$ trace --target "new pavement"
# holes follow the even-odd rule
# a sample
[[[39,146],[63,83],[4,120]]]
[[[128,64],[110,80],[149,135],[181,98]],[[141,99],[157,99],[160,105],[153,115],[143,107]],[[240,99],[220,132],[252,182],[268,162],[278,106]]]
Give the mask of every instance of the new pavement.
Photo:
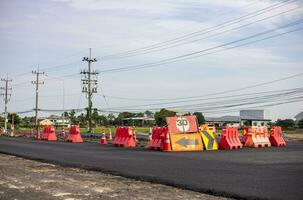
[[[257,199],[302,199],[303,195],[303,143],[289,142],[287,147],[282,147],[262,148],[256,149],[246,148],[238,150],[226,151],[215,151],[172,153],[168,153],[146,150],[142,148],[129,149],[113,147],[109,145],[102,145],[95,143],[71,144],[73,143],[39,141],[23,138],[14,138],[0,137],[0,152],[67,166],[78,167],[95,170],[128,177],[160,183],[206,193],[211,194],[236,198]]]

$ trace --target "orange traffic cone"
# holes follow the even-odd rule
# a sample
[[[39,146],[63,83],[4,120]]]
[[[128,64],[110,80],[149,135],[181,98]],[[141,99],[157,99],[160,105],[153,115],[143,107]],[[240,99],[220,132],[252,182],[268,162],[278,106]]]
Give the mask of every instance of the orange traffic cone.
[[[36,139],[40,140],[41,139],[40,134],[40,128],[37,128],[36,132],[37,130],[36,135]]]
[[[137,143],[136,133],[135,129],[133,132],[134,141],[135,140]]]
[[[101,139],[100,144],[107,144],[105,132],[105,131],[103,128]]]
[[[61,133],[63,138],[65,138],[65,131],[63,127]]]
[[[153,140],[152,139],[152,128],[150,126],[149,137],[149,141]]]
[[[166,139],[165,137],[164,147],[163,151],[171,151],[170,138],[170,137],[169,133],[166,133]]]
[[[110,128],[109,131],[109,140],[112,140],[112,132]]]

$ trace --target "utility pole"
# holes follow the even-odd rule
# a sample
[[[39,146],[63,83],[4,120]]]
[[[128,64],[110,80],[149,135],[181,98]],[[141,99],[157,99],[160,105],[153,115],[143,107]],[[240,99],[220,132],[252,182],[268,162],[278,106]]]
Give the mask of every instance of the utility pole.
[[[88,132],[91,132],[92,130],[92,97],[93,93],[97,93],[97,86],[98,80],[97,78],[98,72],[92,70],[91,63],[96,62],[97,62],[96,58],[91,58],[91,47],[89,50],[89,57],[83,57],[83,60],[81,61],[86,61],[88,64],[88,70],[82,70],[80,74],[82,75],[82,77],[81,81],[83,86],[82,89],[82,93],[87,93],[88,105],[87,109],[88,127]]]
[[[9,86],[9,82],[12,82],[12,79],[8,79],[8,74],[6,78],[2,78],[1,81],[5,82],[5,87],[1,87],[1,90],[5,92],[1,93],[1,94],[4,98],[5,108],[5,110],[4,115],[5,113],[4,133],[7,133],[8,114],[7,110],[8,106],[7,106],[9,101],[10,101],[11,92],[9,92],[13,89]]]
[[[12,119],[11,128],[11,135],[12,137],[15,136],[15,125],[14,121],[15,117],[14,119],[15,115],[15,113],[11,113],[11,119],[12,117],[11,121]]]
[[[37,133],[36,131],[36,135],[37,139],[40,139],[40,133],[38,121],[38,109],[39,111],[38,106],[40,105],[38,105],[39,89],[39,85],[45,84],[43,83],[45,82],[40,82],[39,80],[39,76],[44,74],[44,72],[40,72],[38,67],[37,71],[35,70],[31,72],[36,75],[36,80],[31,82],[33,83],[31,84],[35,84],[36,86],[36,93],[35,110],[35,126]]]

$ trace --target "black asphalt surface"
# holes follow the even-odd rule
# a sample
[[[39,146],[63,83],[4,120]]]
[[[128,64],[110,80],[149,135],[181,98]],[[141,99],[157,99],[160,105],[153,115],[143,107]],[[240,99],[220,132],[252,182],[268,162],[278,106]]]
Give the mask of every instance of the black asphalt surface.
[[[210,194],[245,199],[281,199],[286,200],[303,198],[303,143],[295,142],[289,142],[287,147],[260,148],[256,149],[246,148],[238,150],[226,151],[216,151],[169,153],[145,150],[141,148],[130,149],[113,147],[109,145],[102,145],[95,143],[71,144],[73,143],[39,141],[23,138],[16,138],[0,137],[0,152],[37,160],[58,164],[65,166],[78,167],[105,172],[117,175],[160,183],[192,190]]]

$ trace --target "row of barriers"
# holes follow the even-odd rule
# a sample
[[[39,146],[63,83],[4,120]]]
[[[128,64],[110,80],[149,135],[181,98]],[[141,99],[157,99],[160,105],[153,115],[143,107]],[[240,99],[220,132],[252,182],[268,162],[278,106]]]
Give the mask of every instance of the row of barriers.
[[[249,147],[256,148],[261,147],[282,146],[286,146],[286,142],[283,138],[283,133],[281,127],[277,126],[273,126],[268,134],[268,127],[246,127],[242,136],[241,139],[237,127],[228,127],[230,126],[223,127],[221,137],[219,143],[217,140],[214,126],[201,125],[199,128],[195,116],[184,116],[180,117],[167,117],[167,126],[161,127],[154,127],[151,131],[150,139],[146,147],[151,150],[168,151],[192,151],[215,150],[222,149],[226,150],[239,149],[243,147]],[[112,141],[112,145],[120,147],[137,147],[137,140],[135,131],[130,127],[117,127],[116,132]],[[64,130],[62,133],[64,140],[68,142],[79,143],[83,142],[80,132],[79,126],[75,125],[76,126],[71,126],[69,132],[65,135]],[[53,125],[44,127],[41,139],[49,141],[56,141],[57,137]],[[103,129],[100,144],[107,144],[106,140],[105,129]],[[111,130],[109,133],[109,139],[112,139]]]

